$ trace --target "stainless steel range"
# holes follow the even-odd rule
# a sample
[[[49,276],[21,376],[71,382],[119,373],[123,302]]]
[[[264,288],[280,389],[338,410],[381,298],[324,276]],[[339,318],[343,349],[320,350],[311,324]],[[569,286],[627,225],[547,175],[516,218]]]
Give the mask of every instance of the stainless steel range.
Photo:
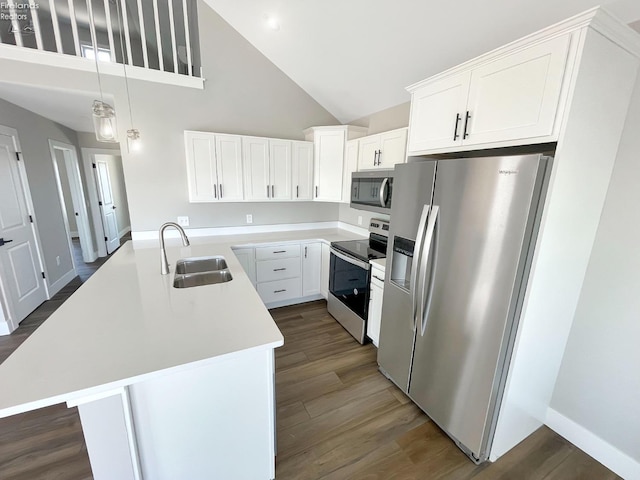
[[[336,242],[331,243],[328,307],[329,312],[359,343],[364,343],[368,316],[370,281],[370,260],[386,257],[389,224],[386,220],[372,219],[369,228],[370,235],[368,239]]]

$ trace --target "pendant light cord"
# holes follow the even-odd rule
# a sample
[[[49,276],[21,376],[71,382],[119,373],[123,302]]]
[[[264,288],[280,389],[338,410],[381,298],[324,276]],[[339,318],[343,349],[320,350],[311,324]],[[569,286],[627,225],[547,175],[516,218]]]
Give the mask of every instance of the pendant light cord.
[[[91,22],[91,30],[93,45],[94,57],[96,68],[98,80],[101,102],[104,103],[103,93],[100,74],[99,69],[98,57],[97,36],[95,25],[95,18],[93,10],[91,3],[92,0],[87,0],[87,4],[89,9]]]
[[[120,44],[123,63],[123,69],[125,81],[126,92],[127,94],[128,106],[130,117],[131,128],[133,129],[133,119],[131,103],[127,72],[126,71],[126,66],[124,49],[123,38],[122,26],[120,8],[120,4],[119,0],[115,0],[117,11],[119,31]]]

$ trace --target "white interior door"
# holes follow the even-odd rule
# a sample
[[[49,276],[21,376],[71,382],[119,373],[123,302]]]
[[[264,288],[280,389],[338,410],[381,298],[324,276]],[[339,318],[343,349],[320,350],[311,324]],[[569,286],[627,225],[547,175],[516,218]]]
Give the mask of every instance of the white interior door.
[[[116,206],[114,203],[110,176],[107,161],[96,157],[95,163],[96,167],[95,169],[98,189],[98,193],[102,216],[107,253],[109,254],[116,250],[120,245],[120,239],[117,225]]]
[[[38,257],[35,234],[29,219],[26,196],[17,162],[16,151],[12,137],[0,133],[0,281],[8,301],[12,320],[17,324],[46,300],[46,292]]]

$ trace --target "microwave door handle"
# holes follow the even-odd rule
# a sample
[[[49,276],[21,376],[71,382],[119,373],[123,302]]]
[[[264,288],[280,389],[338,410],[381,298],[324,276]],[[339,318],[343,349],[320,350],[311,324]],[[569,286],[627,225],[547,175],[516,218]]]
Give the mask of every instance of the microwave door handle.
[[[381,184],[379,191],[379,196],[380,206],[382,207],[386,207],[387,194],[388,188],[389,178],[384,178]]]
[[[438,206],[432,206],[425,237],[425,241],[423,245],[424,253],[421,257],[419,275],[423,280],[420,295],[419,314],[418,318],[421,322],[420,335],[424,336],[431,305],[436,267],[438,240],[437,232],[439,208]],[[429,274],[428,293],[426,279],[428,262],[432,251],[434,257],[432,261],[431,270]],[[431,249],[433,243],[435,249]]]
[[[419,278],[418,273],[422,248],[430,205],[424,205],[422,211],[416,236],[416,243],[414,249],[414,253],[412,261],[410,282],[412,307],[412,317],[413,319],[412,330],[415,331],[417,323],[416,318],[418,307],[417,299],[418,285]]]

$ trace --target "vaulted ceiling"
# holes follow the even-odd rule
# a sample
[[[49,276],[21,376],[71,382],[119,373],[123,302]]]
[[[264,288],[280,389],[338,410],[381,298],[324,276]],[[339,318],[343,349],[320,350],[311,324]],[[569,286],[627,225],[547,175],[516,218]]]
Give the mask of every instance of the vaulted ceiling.
[[[409,100],[405,87],[462,62],[597,5],[602,4],[627,24],[640,20],[640,0],[460,0],[453,2],[426,0],[203,0],[269,59],[339,120],[345,123]],[[267,28],[266,21],[272,17],[278,21],[279,30]]]

